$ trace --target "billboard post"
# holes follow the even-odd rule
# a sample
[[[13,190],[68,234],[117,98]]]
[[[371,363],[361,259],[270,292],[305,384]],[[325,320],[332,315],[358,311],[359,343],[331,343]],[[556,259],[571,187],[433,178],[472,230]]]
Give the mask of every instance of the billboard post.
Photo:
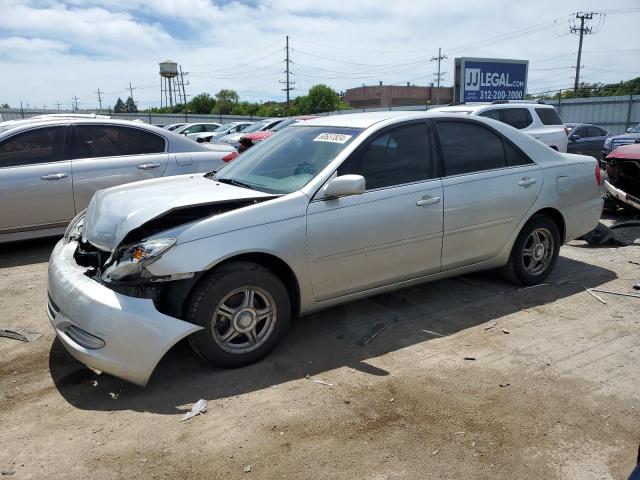
[[[455,79],[454,84],[455,100],[462,102],[483,102],[517,100],[524,100],[526,94],[528,70],[528,60],[474,58],[455,58]]]

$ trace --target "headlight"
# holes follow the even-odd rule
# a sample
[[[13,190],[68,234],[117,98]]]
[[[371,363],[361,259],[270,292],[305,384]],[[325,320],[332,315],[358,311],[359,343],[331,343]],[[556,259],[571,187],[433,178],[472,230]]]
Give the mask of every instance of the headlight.
[[[610,149],[612,144],[612,137],[610,137],[605,139],[604,146],[605,149]]]
[[[136,274],[140,274],[144,276],[144,268],[156,261],[176,243],[176,239],[172,238],[160,238],[142,242],[138,244],[121,248],[118,252],[113,253],[117,256],[113,262],[105,269],[103,276],[104,280],[118,280],[130,275]]]
[[[64,240],[67,242],[74,240],[78,240],[81,236],[83,231],[85,217],[86,213],[86,209],[81,212],[71,221],[66,230],[64,236]]]

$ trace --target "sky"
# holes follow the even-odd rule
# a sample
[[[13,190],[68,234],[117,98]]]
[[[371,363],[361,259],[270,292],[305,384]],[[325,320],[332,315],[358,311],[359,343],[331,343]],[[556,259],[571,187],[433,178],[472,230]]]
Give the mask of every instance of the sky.
[[[104,107],[112,106],[118,97],[126,99],[130,82],[138,108],[160,105],[159,62],[168,59],[177,62],[188,75],[187,96],[229,88],[237,91],[243,101],[283,100],[285,37],[289,36],[292,79],[295,83],[292,97],[305,94],[315,83],[324,83],[339,91],[365,84],[427,84],[433,82],[438,63],[429,60],[438,54],[439,47],[448,58],[442,62],[442,85],[452,86],[454,57],[512,58],[529,60],[528,92],[533,93],[573,86],[579,37],[569,33],[572,16],[578,11],[603,11],[590,22],[594,33],[584,37],[581,80],[589,82],[615,82],[640,76],[640,5],[637,0],[594,1],[510,0],[314,0],[0,0],[0,104],[57,107],[69,109],[76,95],[80,109],[98,108],[97,89],[101,89]]]

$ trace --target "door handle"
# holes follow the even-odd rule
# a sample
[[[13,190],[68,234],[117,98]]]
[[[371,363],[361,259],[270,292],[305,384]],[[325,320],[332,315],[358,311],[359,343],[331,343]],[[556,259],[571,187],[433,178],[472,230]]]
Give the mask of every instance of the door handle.
[[[156,163],[144,163],[138,165],[137,168],[143,170],[148,170],[160,167],[160,164]]]
[[[526,187],[530,185],[534,184],[538,181],[537,180],[532,178],[524,177],[520,182],[519,180],[518,185],[521,186]]]
[[[416,206],[426,206],[434,204],[440,202],[440,197],[431,197],[424,196],[422,199],[416,202]]]
[[[41,180],[53,181],[62,179],[68,177],[68,173],[56,173],[58,174],[53,174],[42,176],[41,175]]]

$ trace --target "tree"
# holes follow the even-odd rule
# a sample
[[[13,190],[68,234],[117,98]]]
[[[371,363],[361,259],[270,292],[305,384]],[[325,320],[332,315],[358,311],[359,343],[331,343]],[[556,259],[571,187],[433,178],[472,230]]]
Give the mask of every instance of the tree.
[[[232,112],[233,108],[239,101],[239,96],[235,90],[222,89],[215,95],[217,103],[217,113],[224,114],[229,114]]]
[[[124,105],[124,111],[128,113],[137,113],[138,111],[137,105],[135,103],[132,97],[130,96],[129,96],[126,101]]]
[[[194,96],[192,100],[188,104],[189,110],[191,113],[204,114],[209,114],[216,105],[216,101],[210,94],[206,93],[201,93],[201,94]]]
[[[1,108],[6,109],[10,108],[9,104],[7,103],[3,103],[0,107]]]
[[[113,109],[114,113],[121,113],[125,112],[125,105],[121,98],[119,96],[118,98]]]
[[[313,113],[328,112],[340,109],[341,103],[343,103],[338,93],[327,85],[321,84],[312,86],[307,95],[307,99],[302,99],[300,103],[306,111],[301,113]]]

